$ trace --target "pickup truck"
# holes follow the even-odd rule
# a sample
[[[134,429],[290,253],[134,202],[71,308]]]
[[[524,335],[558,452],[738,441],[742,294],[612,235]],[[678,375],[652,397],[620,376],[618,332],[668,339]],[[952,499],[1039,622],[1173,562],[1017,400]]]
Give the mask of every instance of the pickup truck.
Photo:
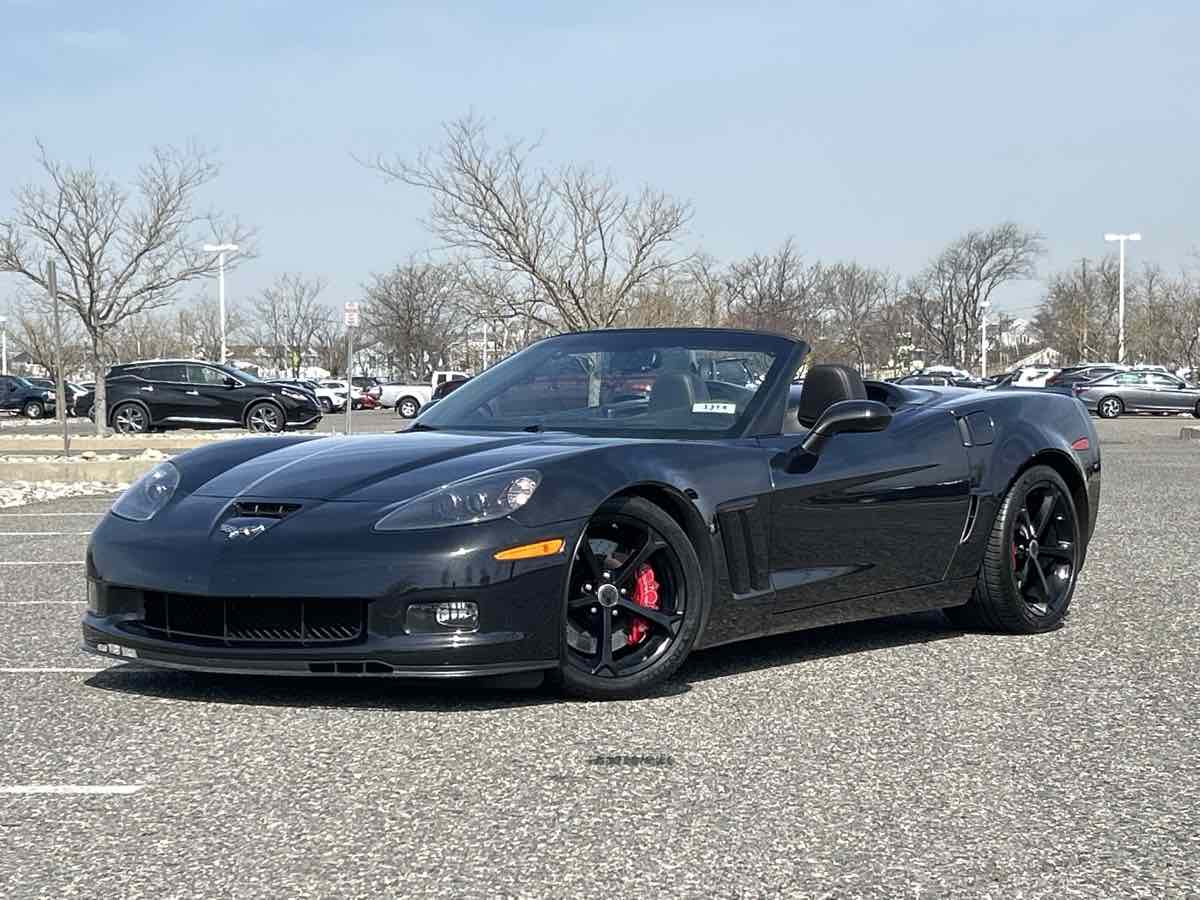
[[[428,384],[415,384],[403,382],[392,382],[384,384],[379,399],[381,404],[386,407],[395,407],[398,415],[406,419],[415,418],[421,407],[430,401],[434,390],[447,381],[468,379],[470,375],[464,372],[452,371],[434,371]]]

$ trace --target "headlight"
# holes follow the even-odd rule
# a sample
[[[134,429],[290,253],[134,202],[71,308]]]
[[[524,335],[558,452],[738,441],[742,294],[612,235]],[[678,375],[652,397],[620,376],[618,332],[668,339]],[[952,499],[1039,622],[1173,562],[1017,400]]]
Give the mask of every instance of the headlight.
[[[283,396],[290,398],[294,400],[311,402],[312,398],[308,395],[301,392],[291,390],[284,388],[281,392]]]
[[[525,471],[496,473],[470,478],[441,487],[404,502],[373,526],[378,531],[396,531],[426,529],[481,522],[502,518],[524,506],[534,494],[540,482],[540,474],[535,471]]]
[[[55,396],[53,392],[49,391],[43,391],[43,399],[48,400],[53,400]]]
[[[112,506],[112,512],[117,516],[135,521],[147,521],[163,508],[171,498],[179,484],[180,476],[179,470],[170,462],[164,462],[149,471],[124,492]]]

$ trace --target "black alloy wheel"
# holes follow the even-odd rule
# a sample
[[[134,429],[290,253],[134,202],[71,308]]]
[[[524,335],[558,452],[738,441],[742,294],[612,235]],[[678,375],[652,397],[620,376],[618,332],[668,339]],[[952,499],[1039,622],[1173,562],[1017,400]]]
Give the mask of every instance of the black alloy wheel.
[[[280,408],[269,402],[260,402],[251,407],[247,415],[246,423],[248,430],[258,433],[276,433],[282,431],[284,427],[284,418]]]
[[[1124,410],[1124,405],[1120,398],[1113,396],[1108,396],[1100,400],[1097,405],[1097,409],[1098,415],[1102,418],[1109,419],[1116,418],[1122,414]]]
[[[670,676],[683,663],[699,631],[705,604],[704,580],[697,555],[684,530],[659,507],[640,497],[623,497],[605,503],[591,519],[575,553],[568,582],[561,680],[567,692],[595,699],[618,699],[641,695]]]
[[[115,431],[121,434],[137,434],[149,432],[149,418],[145,410],[139,405],[135,403],[124,403],[118,405],[114,410],[112,416],[112,424]]]
[[[416,417],[419,411],[420,405],[416,399],[411,397],[404,397],[399,400],[396,405],[397,414],[406,419],[412,419]]]
[[[1200,419],[1200,401],[1198,401],[1196,405],[1192,410],[1192,414],[1194,418]]]
[[[956,625],[1027,634],[1053,630],[1063,622],[1071,601],[1082,556],[1082,528],[1071,492],[1057,471],[1045,466],[1034,466],[1021,475],[1010,489],[993,524],[975,591],[968,605],[946,609],[946,614]]]
[[[319,401],[323,414],[328,414],[332,412],[332,402],[326,397],[321,397]]]
[[[41,401],[37,400],[29,400],[24,405],[22,409],[23,415],[29,419],[38,419],[42,418],[45,412],[45,408]]]

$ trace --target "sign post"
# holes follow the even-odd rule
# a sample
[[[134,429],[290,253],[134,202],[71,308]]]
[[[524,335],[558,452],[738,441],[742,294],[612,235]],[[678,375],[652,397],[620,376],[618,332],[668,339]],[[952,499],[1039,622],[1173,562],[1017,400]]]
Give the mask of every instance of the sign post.
[[[346,328],[346,369],[347,397],[345,415],[345,431],[348,436],[352,434],[352,422],[351,415],[353,403],[352,399],[353,387],[352,381],[353,359],[353,329],[360,325],[360,304],[351,302],[347,302],[344,306],[344,324]]]

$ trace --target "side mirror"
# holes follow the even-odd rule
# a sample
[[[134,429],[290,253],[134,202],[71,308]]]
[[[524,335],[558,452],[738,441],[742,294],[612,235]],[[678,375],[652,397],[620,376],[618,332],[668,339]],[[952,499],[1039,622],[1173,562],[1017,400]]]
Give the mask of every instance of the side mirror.
[[[892,419],[892,413],[889,407],[880,402],[867,400],[848,400],[835,403],[828,407],[815,424],[801,445],[802,449],[808,453],[817,455],[826,441],[838,433],[851,433],[876,432],[887,428]]]
[[[228,388],[233,388],[238,386],[237,380],[231,376],[225,376],[222,381],[223,385]]]

